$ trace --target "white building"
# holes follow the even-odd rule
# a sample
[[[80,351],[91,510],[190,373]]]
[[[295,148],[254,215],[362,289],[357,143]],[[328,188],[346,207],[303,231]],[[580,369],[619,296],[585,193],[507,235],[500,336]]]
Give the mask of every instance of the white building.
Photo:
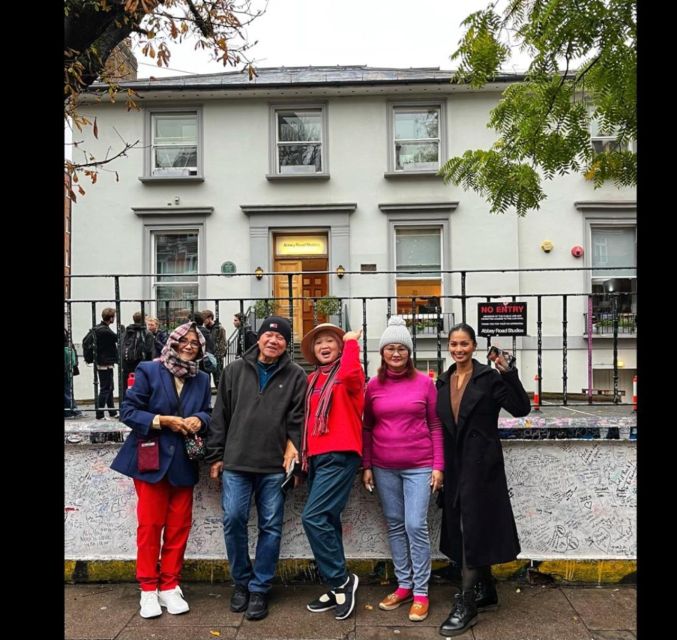
[[[286,278],[206,276],[234,268],[236,272],[327,271],[331,274],[295,276],[292,287],[294,296],[321,297],[328,294],[344,298],[352,328],[361,327],[366,297],[369,375],[378,367],[378,340],[386,323],[388,295],[396,312],[396,297],[415,298],[416,313],[431,312],[431,297],[441,299],[445,330],[461,319],[461,274],[440,272],[493,268],[494,272],[466,274],[465,289],[468,299],[466,321],[477,327],[477,303],[491,295],[528,302],[528,336],[515,340],[522,380],[532,390],[538,362],[537,294],[549,294],[542,298],[542,389],[562,391],[564,325],[566,329],[567,390],[577,393],[588,386],[588,364],[593,370],[594,389],[613,389],[614,350],[611,335],[611,298],[595,297],[593,336],[586,336],[587,293],[620,290],[617,353],[618,386],[629,400],[636,363],[636,271],[611,268],[635,265],[636,191],[607,185],[597,190],[579,174],[543,183],[548,197],[540,209],[521,219],[514,214],[490,215],[488,205],[475,194],[444,183],[436,174],[441,162],[468,149],[490,147],[494,134],[485,123],[512,75],[478,90],[448,82],[453,73],[434,69],[378,69],[362,67],[263,68],[251,83],[245,74],[233,73],[125,82],[138,93],[139,111],[128,111],[123,97],[114,104],[90,102],[81,109],[97,119],[98,140],[88,135],[84,147],[100,159],[120,148],[123,140],[140,144],[106,168],[118,174],[104,172],[74,207],[72,262],[73,274],[137,274],[120,280],[121,322],[127,324],[144,299],[146,312],[165,318],[165,298],[197,299],[196,308],[217,307],[226,327],[243,298],[245,310],[255,299],[287,296]],[[73,334],[77,341],[116,297],[112,278],[82,279],[73,280],[72,300],[98,300],[94,315],[91,303],[73,303]],[[417,337],[417,365],[436,364],[437,342],[434,330]],[[297,338],[313,324],[312,304],[295,305],[295,333]],[[592,277],[589,271],[538,271],[605,266]],[[411,313],[411,301],[399,302],[399,312]],[[576,294],[566,298],[566,326],[563,322],[563,294]],[[441,334],[442,358],[446,353],[446,334]],[[512,349],[512,339],[493,340]],[[396,274],[398,270],[424,271],[418,274]],[[169,305],[172,318],[181,304]]]

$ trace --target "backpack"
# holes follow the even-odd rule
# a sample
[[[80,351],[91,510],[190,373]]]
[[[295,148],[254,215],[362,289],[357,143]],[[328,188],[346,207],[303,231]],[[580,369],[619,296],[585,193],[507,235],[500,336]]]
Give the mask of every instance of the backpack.
[[[87,364],[94,364],[94,353],[95,333],[95,329],[91,328],[85,336],[82,341],[83,357]]]
[[[137,363],[143,360],[145,356],[145,330],[137,328],[128,328],[125,332],[122,343],[122,358],[123,362],[132,363]]]
[[[217,360],[215,356],[211,353],[206,353],[201,362],[201,367],[203,371],[209,374],[217,371]]]

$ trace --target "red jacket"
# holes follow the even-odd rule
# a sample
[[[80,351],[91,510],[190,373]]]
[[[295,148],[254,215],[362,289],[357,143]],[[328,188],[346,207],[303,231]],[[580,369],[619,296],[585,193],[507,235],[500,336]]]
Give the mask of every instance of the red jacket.
[[[365,376],[359,358],[359,343],[355,340],[349,340],[344,343],[341,362],[332,393],[332,401],[329,415],[327,432],[321,435],[313,435],[315,417],[324,376],[319,377],[310,401],[310,414],[305,417],[305,432],[307,440],[307,457],[337,451],[353,451],[362,456],[362,417],[364,404]]]

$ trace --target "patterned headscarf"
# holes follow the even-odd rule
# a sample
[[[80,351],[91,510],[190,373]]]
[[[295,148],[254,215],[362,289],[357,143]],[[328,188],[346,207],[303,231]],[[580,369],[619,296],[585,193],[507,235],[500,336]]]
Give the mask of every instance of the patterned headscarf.
[[[187,377],[195,377],[199,369],[198,364],[201,357],[205,352],[206,343],[203,334],[197,327],[196,323],[192,321],[184,324],[180,325],[173,330],[163,348],[160,356],[160,360],[165,367],[175,376],[180,378]],[[191,330],[196,333],[201,346],[195,359],[191,361],[181,359],[176,350],[179,345],[179,339],[185,336]]]

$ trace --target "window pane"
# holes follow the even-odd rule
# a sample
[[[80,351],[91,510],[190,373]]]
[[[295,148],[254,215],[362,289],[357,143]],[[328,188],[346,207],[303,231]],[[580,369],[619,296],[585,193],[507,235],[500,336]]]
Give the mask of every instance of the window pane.
[[[278,141],[283,142],[308,141],[319,142],[322,140],[322,120],[321,111],[309,112],[278,113]]]
[[[416,280],[398,280],[396,287],[397,297],[397,313],[406,315],[411,314],[415,311],[417,314],[423,313],[422,308],[428,309],[432,297],[438,301],[441,295],[441,282],[439,279],[435,280],[428,280],[418,279]],[[414,305],[412,309],[412,298],[415,298]]]
[[[621,150],[621,146],[615,138],[597,138],[590,141],[592,145],[594,154],[597,154],[609,151],[612,152]]]
[[[321,145],[317,144],[311,144],[307,145],[280,145],[278,148],[280,173],[313,173],[322,171],[321,156]]]
[[[158,281],[165,282],[196,282],[198,269],[198,236],[196,232],[170,234],[154,233],[156,256],[155,271]],[[180,274],[175,276],[162,274]]]
[[[162,326],[168,326],[172,329],[180,324],[187,322],[191,311],[190,301],[198,299],[198,287],[196,283],[191,285],[160,285],[156,286],[156,294],[157,316]],[[197,308],[198,304],[194,304],[194,308]],[[170,301],[168,304],[164,301]]]
[[[396,110],[394,113],[394,132],[396,140],[401,139],[413,140],[418,139],[435,138],[439,137],[439,110],[430,110],[411,112]]]
[[[407,169],[412,170],[433,170],[438,168],[438,143],[395,143],[395,158],[397,170]]]
[[[395,254],[396,270],[423,270],[428,271],[441,269],[441,254],[440,229],[396,229],[396,249]]]
[[[197,115],[181,114],[183,115],[154,115],[154,144],[197,144]]]
[[[197,147],[186,147],[177,146],[173,147],[155,148],[155,168],[192,168],[196,169],[197,165]]]
[[[636,276],[635,270],[621,269],[612,269],[615,267],[636,265],[635,229],[630,227],[614,228],[593,227],[591,231],[592,243],[592,267],[606,267],[610,268],[592,271],[592,277],[609,276],[617,277],[624,276]]]

